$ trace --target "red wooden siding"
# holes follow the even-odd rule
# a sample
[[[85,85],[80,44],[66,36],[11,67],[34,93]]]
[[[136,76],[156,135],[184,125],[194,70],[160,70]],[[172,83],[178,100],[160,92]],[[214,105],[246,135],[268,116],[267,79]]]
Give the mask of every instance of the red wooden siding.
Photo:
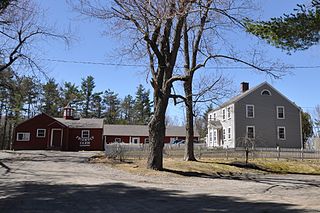
[[[14,137],[13,149],[18,150],[22,149],[31,150],[40,150],[47,149],[50,142],[50,135],[51,137],[50,128],[48,126],[53,123],[56,122],[54,119],[49,116],[45,114],[41,114],[36,116],[35,117],[24,122],[17,126],[15,130]],[[30,133],[30,140],[28,141],[17,141],[17,133],[20,132],[26,132]],[[46,133],[44,138],[40,138],[36,137],[37,131],[37,129],[46,129]],[[61,128],[61,124],[57,127]]]

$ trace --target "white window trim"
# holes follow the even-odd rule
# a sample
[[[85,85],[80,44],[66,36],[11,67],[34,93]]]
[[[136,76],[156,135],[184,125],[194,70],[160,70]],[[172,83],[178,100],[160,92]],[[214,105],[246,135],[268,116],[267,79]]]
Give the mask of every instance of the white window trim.
[[[132,137],[131,140],[131,144],[135,144],[133,140],[137,139],[137,143],[136,144],[139,144],[140,144],[140,137]]]
[[[277,113],[277,119],[285,119],[286,115],[285,117],[285,107],[283,106],[278,106],[276,107],[277,111],[276,109]],[[282,108],[283,110],[283,118],[280,118],[279,115],[279,109]]]
[[[264,88],[261,92],[261,94],[262,96],[265,91],[266,91],[270,94],[268,95],[264,95],[267,96],[271,96],[273,94],[269,91],[271,90],[265,89]]]
[[[89,139],[90,137],[90,130],[82,130],[81,133],[81,138]],[[87,132],[88,134],[87,135],[89,136],[85,137],[84,138],[84,133]]]
[[[213,113],[213,120],[216,121],[216,113]]]
[[[253,138],[250,138],[251,139],[255,139],[256,136],[255,131],[255,126],[246,126],[246,137],[249,138],[249,137],[248,136],[248,130],[249,128],[253,128]]]
[[[30,132],[17,132],[16,139],[18,141],[27,142],[25,141],[30,141]],[[18,136],[20,134],[27,135],[26,139],[22,139],[20,140]]]
[[[286,128],[283,126],[278,126],[277,129],[277,136],[278,140],[282,140],[282,141],[286,140]],[[284,132],[284,138],[280,138],[280,133],[279,135],[280,131],[281,128],[283,128]]]
[[[230,119],[231,119],[231,107],[228,107],[227,110],[227,118]]]
[[[223,141],[227,140],[226,139],[226,130],[227,129],[223,128]]]
[[[250,104],[247,104],[246,107],[246,118],[250,118],[255,118],[255,109],[254,105]],[[248,107],[249,107],[252,106],[253,110],[253,116],[251,117],[249,117],[248,113],[249,111],[248,112]]]
[[[45,138],[46,136],[46,129],[37,129],[36,137],[39,138]],[[39,131],[44,131],[44,135],[42,136],[39,135]]]
[[[226,120],[226,109],[223,109],[222,112],[222,119],[225,120]]]

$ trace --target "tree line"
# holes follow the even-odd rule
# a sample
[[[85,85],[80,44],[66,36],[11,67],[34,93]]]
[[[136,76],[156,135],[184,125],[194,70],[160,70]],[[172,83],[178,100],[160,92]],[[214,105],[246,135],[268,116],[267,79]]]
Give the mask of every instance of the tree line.
[[[102,91],[95,91],[96,87],[94,77],[90,76],[83,78],[79,86],[71,82],[65,82],[60,86],[53,77],[43,83],[37,79],[27,76],[15,76],[12,70],[8,69],[0,73],[0,115],[1,119],[0,126],[0,149],[9,149],[12,138],[13,129],[17,124],[42,112],[54,117],[62,117],[64,107],[70,105],[74,110],[76,117],[89,118],[99,118],[104,119],[104,122],[110,124],[135,124],[146,125],[149,121],[152,114],[151,108],[152,104],[149,97],[151,92],[139,84],[134,97],[128,93],[122,100],[117,93],[109,89]]]

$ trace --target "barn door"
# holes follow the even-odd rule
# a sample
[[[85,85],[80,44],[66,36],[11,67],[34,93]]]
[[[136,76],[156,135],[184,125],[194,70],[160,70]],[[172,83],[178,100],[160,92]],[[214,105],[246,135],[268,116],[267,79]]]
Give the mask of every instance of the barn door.
[[[51,147],[56,148],[57,148],[61,147],[62,141],[62,129],[52,129],[51,140]]]

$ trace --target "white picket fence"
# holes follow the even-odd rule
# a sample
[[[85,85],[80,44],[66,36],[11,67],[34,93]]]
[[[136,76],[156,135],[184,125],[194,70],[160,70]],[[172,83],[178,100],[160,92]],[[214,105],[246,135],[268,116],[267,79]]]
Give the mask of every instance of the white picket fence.
[[[271,148],[256,148],[253,150],[249,148],[249,158],[268,158],[291,159],[320,159],[320,151],[309,150],[293,149],[281,148],[283,149]],[[127,159],[143,159],[148,157],[149,151],[149,146],[146,144],[137,144],[115,143],[110,144],[105,144],[105,152],[106,156],[113,158],[117,158],[122,160]],[[244,158],[246,153],[244,148],[230,149],[212,148],[208,148],[203,144],[194,144],[194,151],[196,158]],[[184,154],[184,144],[165,144],[163,153],[164,157],[178,158],[182,158]]]

